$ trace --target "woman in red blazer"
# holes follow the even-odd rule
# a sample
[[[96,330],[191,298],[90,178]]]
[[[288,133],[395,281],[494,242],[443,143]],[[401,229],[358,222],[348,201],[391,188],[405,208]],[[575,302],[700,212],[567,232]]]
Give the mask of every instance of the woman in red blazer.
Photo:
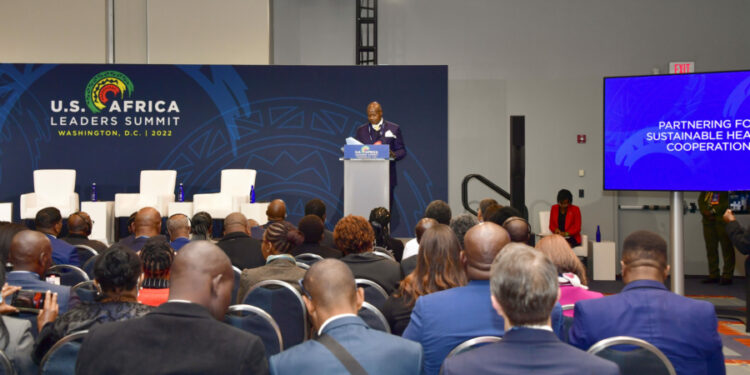
[[[561,235],[565,237],[572,247],[579,246],[581,242],[581,238],[580,234],[581,228],[581,215],[579,207],[572,205],[572,193],[566,189],[561,189],[557,195],[557,200],[558,204],[552,206],[550,216],[549,228],[553,233]]]

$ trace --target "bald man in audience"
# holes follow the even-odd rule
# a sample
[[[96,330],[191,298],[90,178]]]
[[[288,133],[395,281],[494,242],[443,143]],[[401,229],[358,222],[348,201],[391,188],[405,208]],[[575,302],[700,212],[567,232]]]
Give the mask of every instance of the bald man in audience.
[[[438,223],[436,219],[425,217],[418,221],[415,227],[415,238],[414,238],[406,243],[402,257],[402,261],[414,256],[418,254],[419,246],[419,241],[422,235],[425,231]]]
[[[505,247],[495,259],[491,268],[491,303],[495,311],[504,318],[506,334],[501,341],[446,359],[443,369],[445,375],[471,374],[476,375],[504,374],[573,375],[583,374],[614,375],[619,374],[618,366],[614,363],[584,352],[562,342],[552,333],[550,314],[559,296],[557,269],[544,254],[524,244],[514,243]]]
[[[70,215],[67,222],[68,232],[67,236],[61,239],[72,245],[84,245],[90,247],[99,253],[103,252],[108,248],[105,244],[99,241],[90,239],[88,238],[91,234],[93,226],[93,221],[87,213],[82,211]]]
[[[285,221],[287,215],[285,202],[280,199],[273,199],[270,203],[266,211],[267,218],[268,222],[261,226],[251,227],[251,236],[256,239],[262,241],[263,237],[263,233],[268,226],[269,225],[274,222]]]
[[[190,242],[190,231],[191,227],[190,222],[187,216],[183,214],[174,214],[167,219],[167,230],[169,237],[170,245],[174,251],[178,251],[185,245]]]
[[[353,274],[346,264],[336,259],[324,259],[311,266],[301,283],[303,298],[313,325],[317,331],[319,339],[304,342],[271,357],[270,362],[270,373],[279,375],[308,373],[321,374],[343,374],[352,373],[351,369],[347,369],[331,350],[331,346],[338,346],[348,353],[365,373],[373,374],[406,375],[421,374],[422,350],[418,344],[368,327],[366,323],[356,315],[365,299],[363,289],[356,287]]]
[[[43,234],[37,231],[23,230],[15,235],[11,241],[9,261],[13,264],[13,270],[7,274],[7,283],[12,286],[17,286],[27,290],[44,291],[48,290],[58,294],[57,302],[59,306],[59,311],[61,315],[80,301],[75,297],[71,298],[70,287],[48,283],[43,279],[45,272],[52,264],[52,249],[49,239]]]
[[[510,234],[511,242],[520,243],[528,243],[531,235],[529,223],[524,219],[520,217],[513,216],[505,220],[505,221],[502,225],[505,230]]]
[[[141,250],[145,243],[149,238],[159,236],[164,237],[164,241],[168,241],[165,236],[161,235],[161,215],[158,210],[152,207],[144,207],[136,213],[133,225],[134,229],[133,235],[122,239],[118,242],[137,252]]]
[[[444,359],[451,350],[464,341],[479,336],[503,336],[505,332],[504,320],[492,307],[490,299],[490,268],[497,254],[511,241],[508,232],[500,226],[491,222],[483,222],[471,228],[464,237],[465,247],[459,254],[469,280],[468,285],[425,295],[418,298],[411,315],[411,320],[402,337],[421,343],[424,350],[424,373],[428,375],[437,375]],[[552,313],[552,325],[556,333],[560,332],[562,320],[562,309],[557,303]]]
[[[222,239],[216,243],[226,254],[229,258],[232,264],[242,270],[264,266],[266,262],[261,250],[261,241],[250,237],[250,230],[247,223],[248,221],[244,215],[238,212],[234,212],[227,216],[224,221],[224,231]]]
[[[664,284],[669,272],[666,241],[657,234],[649,231],[635,231],[624,240],[621,258],[622,278],[625,286],[619,294],[595,299],[577,301],[574,311],[575,320],[569,336],[569,343],[583,350],[587,350],[598,341],[612,336],[631,336],[647,341],[661,350],[669,359],[678,374],[722,375],[726,372],[722,347],[722,341],[717,331],[718,323],[714,305],[709,302],[685,297],[671,292]]]
[[[230,303],[234,279],[230,261],[218,247],[207,241],[194,241],[184,246],[175,257],[171,270],[169,300],[142,318],[96,326],[90,330],[81,347],[76,365],[76,374],[237,374],[267,374],[268,368],[264,347],[259,337],[223,323],[224,316]],[[116,348],[104,352],[101,348]]]

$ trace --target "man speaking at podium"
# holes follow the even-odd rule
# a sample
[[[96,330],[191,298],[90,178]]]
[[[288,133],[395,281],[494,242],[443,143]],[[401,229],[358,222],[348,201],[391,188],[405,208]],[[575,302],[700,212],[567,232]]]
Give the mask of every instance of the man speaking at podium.
[[[367,114],[369,123],[358,127],[356,133],[355,138],[363,144],[372,144],[376,145],[387,144],[390,146],[390,157],[396,160],[390,161],[390,205],[393,206],[394,189],[397,184],[397,176],[395,162],[403,159],[406,155],[406,151],[403,138],[398,124],[383,120],[382,109],[378,102],[371,102],[367,108]]]

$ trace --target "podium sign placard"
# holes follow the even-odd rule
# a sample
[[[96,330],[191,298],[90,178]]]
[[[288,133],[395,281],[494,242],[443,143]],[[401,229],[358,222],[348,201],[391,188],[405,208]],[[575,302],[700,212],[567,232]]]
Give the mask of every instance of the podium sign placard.
[[[389,159],[390,149],[390,145],[346,145],[344,148],[344,159],[368,160],[377,159]]]

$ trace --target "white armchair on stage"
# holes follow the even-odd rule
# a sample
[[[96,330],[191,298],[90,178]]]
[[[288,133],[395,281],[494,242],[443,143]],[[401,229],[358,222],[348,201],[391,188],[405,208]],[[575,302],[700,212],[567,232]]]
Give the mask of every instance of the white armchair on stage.
[[[34,188],[34,192],[20,195],[20,215],[21,219],[34,219],[38,211],[46,207],[55,207],[59,209],[63,218],[67,218],[71,214],[78,211],[79,203],[79,199],[78,195],[75,191],[76,175],[76,170],[68,169],[47,169],[33,171]]]
[[[249,199],[251,188],[255,183],[256,175],[256,171],[252,169],[227,169],[221,171],[221,185],[219,193],[197,194],[193,195],[193,213],[204,211],[210,214],[213,218],[222,219],[233,212],[241,212],[241,208],[242,204],[249,203]]]
[[[115,194],[115,217],[127,217],[133,213],[144,207],[153,207],[157,209],[162,216],[167,216],[168,204],[175,201],[175,197],[174,193],[176,181],[176,170],[143,170],[140,175],[140,193],[123,193]]]
[[[550,211],[539,211],[540,231],[539,235],[544,236],[552,234],[552,233],[549,229],[550,215]],[[588,236],[582,233],[581,234],[581,245],[577,246],[573,248],[574,253],[579,257],[588,257],[589,253]]]

